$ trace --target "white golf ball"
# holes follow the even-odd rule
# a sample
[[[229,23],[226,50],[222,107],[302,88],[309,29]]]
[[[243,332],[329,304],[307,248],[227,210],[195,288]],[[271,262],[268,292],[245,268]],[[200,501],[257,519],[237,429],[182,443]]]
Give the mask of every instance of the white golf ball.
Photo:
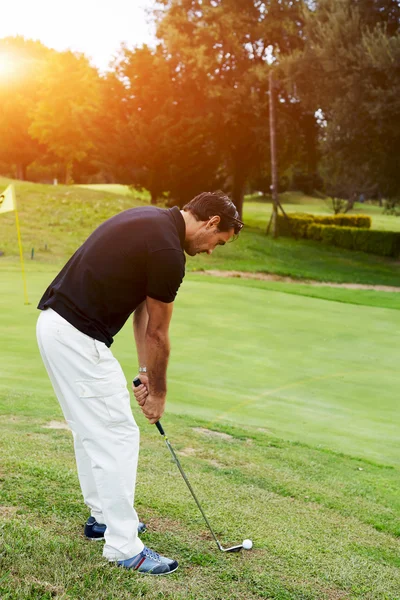
[[[251,549],[253,545],[252,540],[248,539],[245,539],[242,544],[242,545],[244,549],[249,550]]]

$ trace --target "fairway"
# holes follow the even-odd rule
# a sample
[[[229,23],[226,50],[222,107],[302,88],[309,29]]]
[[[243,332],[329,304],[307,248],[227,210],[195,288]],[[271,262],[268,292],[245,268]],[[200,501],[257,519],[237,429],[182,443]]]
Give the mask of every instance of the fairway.
[[[397,383],[399,310],[376,305],[394,306],[399,295],[318,288],[319,298],[307,297],[304,285],[265,287],[263,282],[214,279],[188,274],[178,296],[173,317],[168,406],[162,422],[223,546],[253,538],[254,550],[239,556],[219,554],[156,429],[150,426],[133,403],[133,410],[141,430],[141,449],[135,505],[149,528],[145,543],[179,559],[181,566],[176,575],[151,581],[127,574],[104,563],[99,545],[85,543],[81,530],[88,513],[81,500],[70,432],[51,428],[64,422],[39,356],[35,340],[36,302],[58,269],[54,265],[27,263],[29,306],[23,305],[22,282],[17,263],[3,262],[1,273],[0,322],[2,341],[0,391],[0,451],[3,457],[0,475],[0,596],[8,600],[61,599],[129,600],[139,597],[173,600],[257,600],[399,600],[400,474],[398,448],[399,413]],[[117,337],[113,349],[121,362],[128,380],[136,373],[136,358],[130,322]],[[339,291],[338,302],[331,300]]]
[[[397,369],[400,356],[398,337],[400,329],[400,311],[391,309],[335,302],[241,285],[235,282],[205,281],[187,276],[176,302],[171,334],[172,350],[169,373],[170,388],[167,413],[199,417],[212,425],[233,424],[264,428],[272,435],[390,464],[399,464],[398,437],[400,422]],[[43,272],[30,272],[31,306],[25,307],[20,296],[20,275],[15,267],[2,274],[7,293],[1,296],[3,347],[8,349],[2,361],[1,389],[22,394],[27,383],[30,391],[40,389],[47,405],[57,414],[58,408],[37,352],[34,331],[37,314],[35,304],[55,273],[51,268],[43,265]],[[136,355],[130,320],[115,340],[113,350],[123,366],[128,381],[135,373]],[[38,407],[27,407],[28,414],[37,413]]]

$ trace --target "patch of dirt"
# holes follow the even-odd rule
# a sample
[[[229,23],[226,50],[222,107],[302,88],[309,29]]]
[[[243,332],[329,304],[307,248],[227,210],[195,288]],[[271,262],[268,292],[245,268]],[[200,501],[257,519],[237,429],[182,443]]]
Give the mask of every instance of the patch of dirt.
[[[376,285],[349,283],[324,282],[306,279],[295,279],[290,277],[267,273],[255,273],[235,271],[206,270],[195,272],[201,274],[222,277],[240,278],[257,280],[272,281],[288,283],[306,284],[311,286],[320,287],[330,287],[352,289],[356,289],[371,290],[387,292],[395,292],[400,293],[400,287],[380,285]]]
[[[200,427],[196,427],[192,429],[201,434],[213,437],[217,437],[223,439],[230,440],[235,439],[231,435],[224,433],[215,431]]]
[[[182,449],[184,450],[177,451],[177,454],[188,457],[189,456],[193,456],[196,454],[196,450],[194,448],[188,447],[186,448]]]
[[[8,518],[12,517],[17,513],[18,509],[18,507],[12,506],[0,506],[0,517],[3,517]]]
[[[62,429],[70,431],[70,429],[66,422],[58,421],[51,421],[45,425],[41,426],[44,428],[55,429]]]
[[[216,468],[222,469],[220,468],[225,468],[225,465],[224,465],[216,460],[214,459],[209,459],[207,462],[212,466]]]
[[[184,531],[184,528],[181,522],[168,518],[164,518],[153,516],[143,520],[146,524],[148,532],[158,532],[162,533],[178,531]]]
[[[34,577],[29,577],[28,576],[27,581],[41,587],[43,589],[50,593],[51,596],[55,596],[60,597],[59,594],[61,594],[65,591],[63,587],[61,586],[53,585],[52,583],[45,581],[40,580]]]

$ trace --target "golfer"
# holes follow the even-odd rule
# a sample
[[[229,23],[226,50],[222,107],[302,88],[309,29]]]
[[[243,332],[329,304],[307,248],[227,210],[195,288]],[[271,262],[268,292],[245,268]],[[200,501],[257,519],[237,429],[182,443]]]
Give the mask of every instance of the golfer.
[[[124,567],[153,575],[169,574],[178,568],[178,562],[162,556],[145,547],[138,535],[146,528],[139,520],[133,504],[139,449],[139,430],[132,414],[127,383],[121,367],[110,350],[114,337],[133,312],[133,327],[142,385],[134,389],[136,399],[147,419],[154,425],[164,414],[167,390],[166,375],[170,350],[169,329],[175,297],[185,274],[185,252],[192,256],[201,253],[211,254],[217,245],[223,245],[242,229],[243,224],[233,203],[223,192],[205,192],[195,197],[181,210],[176,207],[167,210],[149,206],[129,209],[107,220],[96,229],[70,259],[47,289],[38,306],[41,311],[37,325],[37,336],[40,353],[67,422],[72,431],[79,479],[84,501],[91,513],[83,531],[89,540],[105,539],[103,557]]]

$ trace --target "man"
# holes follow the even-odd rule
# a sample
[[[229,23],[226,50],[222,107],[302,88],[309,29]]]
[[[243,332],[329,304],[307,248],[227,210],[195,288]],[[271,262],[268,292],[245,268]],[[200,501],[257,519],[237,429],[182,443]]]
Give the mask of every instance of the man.
[[[153,424],[163,416],[167,391],[166,376],[170,347],[168,334],[174,300],[185,273],[185,252],[191,256],[203,252],[210,254],[217,245],[223,245],[239,232],[243,225],[233,203],[221,192],[199,194],[180,211],[177,207],[167,210],[148,206],[126,210],[101,224],[74,254],[47,289],[38,306],[41,311],[37,326],[37,335],[40,352],[67,422],[72,430],[79,479],[85,503],[92,513],[85,526],[85,536],[90,539],[106,539],[102,556],[124,567],[155,575],[172,573],[178,566],[177,561],[166,558],[145,547],[138,534],[144,527],[139,521],[133,506],[139,446],[139,431],[132,414],[127,383],[120,365],[109,350],[114,336],[134,311],[133,325],[142,384],[134,390],[137,401],[147,419]]]

